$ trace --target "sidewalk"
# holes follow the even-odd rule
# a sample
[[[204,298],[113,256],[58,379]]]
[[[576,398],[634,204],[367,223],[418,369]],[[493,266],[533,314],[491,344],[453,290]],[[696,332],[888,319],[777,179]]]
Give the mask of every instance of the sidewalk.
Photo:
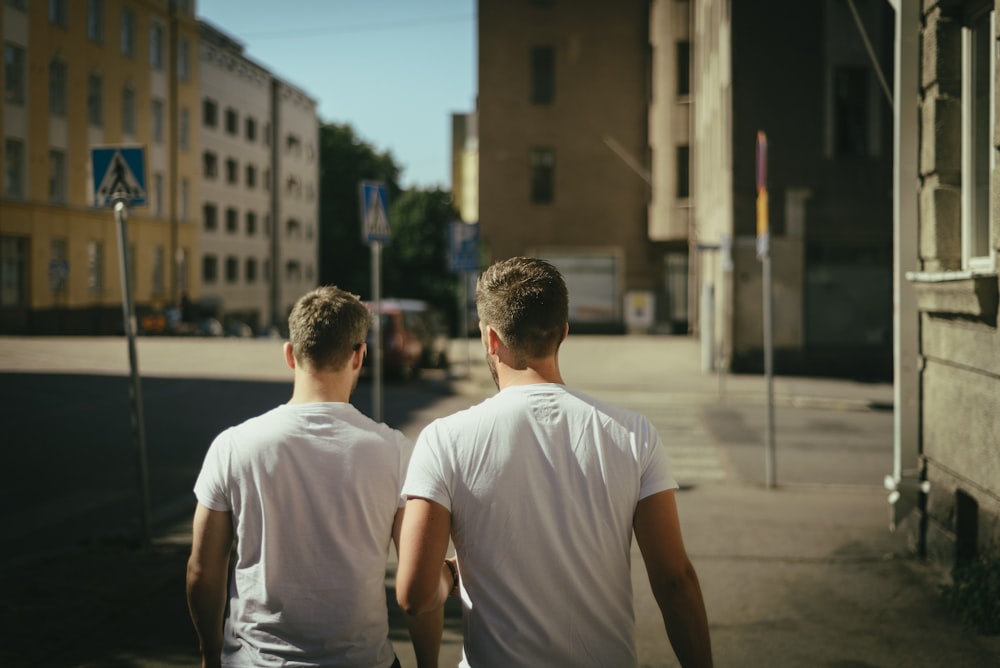
[[[876,485],[782,484],[771,490],[743,477],[733,460],[759,435],[737,431],[733,439],[719,439],[718,407],[737,410],[763,406],[767,388],[760,376],[720,376],[701,372],[698,342],[686,337],[571,337],[560,352],[564,380],[585,392],[655,413],[669,450],[680,441],[696,444],[719,462],[720,477],[694,478],[678,496],[686,547],[698,571],[706,600],[717,666],[863,668],[877,666],[935,667],[1000,666],[1000,638],[979,636],[962,628],[945,610],[937,589],[938,576],[909,556],[901,536],[888,532],[887,492]],[[0,617],[0,665],[162,668],[197,665],[196,643],[184,603],[183,584],[191,521],[187,513],[157,527],[155,544],[146,550],[111,540],[68,553],[52,554],[0,575],[4,603]],[[886,420],[891,425],[892,386],[825,379],[777,377],[774,384],[775,400],[789,421],[801,418],[804,430],[820,415],[822,428],[835,435],[841,430],[869,449],[892,451],[885,437]],[[640,554],[633,550],[639,652],[642,666],[675,666],[646,578]],[[496,392],[476,340],[453,342],[454,387],[469,405]],[[459,613],[452,607],[448,612],[441,666],[455,665],[461,644]],[[806,452],[814,471],[866,461],[822,446]],[[392,610],[393,639],[404,667],[415,666],[398,610]],[[181,372],[173,362],[143,358],[143,367]],[[196,360],[220,357],[214,352],[184,353]],[[865,479],[880,480],[884,470],[866,472]],[[392,572],[387,577],[387,595],[391,598]],[[77,344],[72,357],[87,357]],[[142,356],[153,342],[140,342]]]

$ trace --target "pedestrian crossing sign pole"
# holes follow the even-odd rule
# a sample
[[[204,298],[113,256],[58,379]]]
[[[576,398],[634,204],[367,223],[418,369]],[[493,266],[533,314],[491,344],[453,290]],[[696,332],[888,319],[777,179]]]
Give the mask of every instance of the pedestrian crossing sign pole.
[[[91,157],[94,186],[94,205],[100,208],[113,207],[118,232],[119,262],[122,292],[123,326],[128,345],[131,375],[132,425],[138,453],[138,469],[143,545],[151,543],[151,518],[149,496],[148,468],[141,388],[139,376],[135,340],[136,320],[131,284],[127,222],[127,214],[129,206],[142,206],[146,204],[145,161],[145,149],[141,146],[111,146],[91,148]]]
[[[373,397],[372,418],[377,422],[382,422],[382,406],[383,358],[381,324],[381,253],[383,243],[388,242],[391,236],[391,230],[389,224],[387,191],[384,182],[362,181],[359,185],[360,213],[362,228],[362,238],[369,244],[371,251],[371,269],[372,299],[374,314],[372,325],[372,339],[375,345],[373,353]]]

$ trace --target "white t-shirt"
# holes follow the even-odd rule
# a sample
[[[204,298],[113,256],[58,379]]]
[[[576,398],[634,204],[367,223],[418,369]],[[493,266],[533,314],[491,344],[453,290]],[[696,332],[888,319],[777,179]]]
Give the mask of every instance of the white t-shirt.
[[[395,659],[389,636],[384,580],[394,515],[402,502],[400,490],[410,443],[401,433],[371,420],[348,403],[285,404],[221,433],[211,445],[194,489],[199,503],[213,510],[232,511],[236,541],[235,565],[230,586],[230,610],[226,620],[223,664],[229,666],[329,666],[388,667]]]
[[[636,665],[630,558],[635,507],[641,498],[678,486],[671,475],[664,446],[652,425],[642,415],[605,404],[556,383],[509,387],[479,405],[429,424],[417,439],[403,491],[405,496],[430,499],[449,509],[452,519],[452,536],[460,566],[463,607],[464,651],[461,666],[487,667],[602,666],[620,668]]]

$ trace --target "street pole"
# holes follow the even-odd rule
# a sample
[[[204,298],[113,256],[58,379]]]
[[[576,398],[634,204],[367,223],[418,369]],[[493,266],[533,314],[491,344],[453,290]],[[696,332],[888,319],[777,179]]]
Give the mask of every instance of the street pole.
[[[373,387],[373,419],[377,422],[382,422],[383,406],[383,356],[381,294],[381,257],[382,245],[380,241],[374,239],[371,243],[371,276],[374,308],[373,329],[373,338],[375,345],[372,389]]]
[[[141,513],[142,543],[144,547],[151,543],[151,515],[150,510],[148,468],[141,388],[137,359],[135,340],[136,322],[131,287],[130,268],[128,258],[129,252],[127,228],[127,199],[117,196],[113,203],[118,235],[120,272],[122,288],[123,325],[128,345],[131,378],[130,393],[132,408],[132,425],[138,453],[138,484],[140,496]]]
[[[776,470],[773,379],[773,330],[772,273],[769,238],[769,218],[766,170],[767,164],[767,139],[764,131],[758,131],[756,141],[756,175],[757,255],[762,263],[763,315],[763,333],[764,370],[767,398],[765,438],[765,483],[767,488],[774,488],[776,484]]]

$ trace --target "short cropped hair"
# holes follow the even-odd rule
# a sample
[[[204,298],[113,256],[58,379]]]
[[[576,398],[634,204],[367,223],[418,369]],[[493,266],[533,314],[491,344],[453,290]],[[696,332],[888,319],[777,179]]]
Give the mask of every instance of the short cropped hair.
[[[344,367],[359,344],[365,342],[371,320],[370,312],[357,296],[333,286],[324,286],[313,290],[301,297],[293,307],[289,316],[289,337],[296,363],[317,370],[339,370]]]
[[[568,292],[562,275],[551,263],[537,258],[515,257],[494,263],[481,274],[476,286],[476,303],[480,321],[494,328],[510,351],[517,357],[522,359],[536,359],[555,353],[562,341],[568,319]]]

